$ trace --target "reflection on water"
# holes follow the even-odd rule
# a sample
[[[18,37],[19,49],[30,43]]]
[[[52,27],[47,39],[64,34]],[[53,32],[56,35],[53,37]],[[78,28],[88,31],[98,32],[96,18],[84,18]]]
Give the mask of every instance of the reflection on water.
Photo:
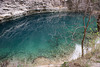
[[[83,18],[82,20],[83,14],[81,13],[46,13],[42,14],[37,14],[28,16],[18,19],[14,20],[1,24],[0,25],[0,59],[6,59],[14,57],[14,58],[21,59],[27,58],[27,60],[32,60],[38,57],[42,56],[46,57],[50,59],[60,57],[63,55],[72,53],[75,48],[75,43],[80,43],[81,39],[82,39],[83,27]],[[96,27],[96,25],[92,24],[93,27]],[[89,18],[85,18],[85,21],[89,20],[87,19]]]

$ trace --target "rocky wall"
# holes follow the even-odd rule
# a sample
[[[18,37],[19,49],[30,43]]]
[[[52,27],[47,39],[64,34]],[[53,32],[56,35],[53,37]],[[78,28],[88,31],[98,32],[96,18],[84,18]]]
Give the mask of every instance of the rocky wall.
[[[6,20],[7,20],[18,17],[28,15],[34,13],[41,12],[39,13],[47,11],[46,12],[64,11],[70,11],[68,10],[75,11],[81,10],[82,11],[90,8],[86,8],[89,6],[91,8],[95,8],[96,10],[100,9],[100,3],[99,5],[100,1],[96,3],[92,3],[92,1],[89,5],[87,2],[87,0],[0,0],[0,23],[5,21]]]

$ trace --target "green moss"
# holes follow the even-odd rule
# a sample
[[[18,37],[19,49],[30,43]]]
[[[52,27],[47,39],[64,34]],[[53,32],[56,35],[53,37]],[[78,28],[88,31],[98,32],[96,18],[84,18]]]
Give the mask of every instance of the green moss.
[[[100,58],[100,56],[97,57]]]
[[[61,67],[69,67],[69,65],[67,65],[67,62],[64,62]]]
[[[89,65],[86,65],[86,67],[89,67]]]
[[[98,63],[100,63],[100,61],[95,61]]]

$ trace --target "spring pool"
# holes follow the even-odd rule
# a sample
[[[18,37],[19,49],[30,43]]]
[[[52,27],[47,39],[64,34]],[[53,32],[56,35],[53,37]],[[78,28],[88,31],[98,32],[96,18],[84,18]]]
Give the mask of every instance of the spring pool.
[[[68,55],[72,53],[73,52],[75,48],[75,44],[81,44],[81,42],[83,34],[83,14],[81,13],[72,13],[70,12],[66,13],[62,12],[60,13],[46,13],[36,14],[24,17],[14,20],[8,21],[4,23],[0,24],[0,60],[3,60],[15,58],[20,60],[27,59],[27,61],[31,61],[39,57],[45,57],[51,59],[63,57],[64,55]],[[96,24],[94,23],[93,23],[88,27],[92,27],[96,28]],[[88,17],[87,18],[86,16],[85,21],[88,21]],[[94,17],[91,21],[93,21]]]

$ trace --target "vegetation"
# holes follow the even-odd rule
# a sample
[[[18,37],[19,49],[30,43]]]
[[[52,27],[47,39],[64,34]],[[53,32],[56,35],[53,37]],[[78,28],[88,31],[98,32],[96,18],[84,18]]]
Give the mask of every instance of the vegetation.
[[[89,52],[85,55],[83,55],[85,56],[81,58],[81,57],[77,59],[67,63],[68,66],[69,64],[69,67],[92,67],[90,66],[98,67],[99,64],[100,66],[99,62],[100,64],[100,43],[96,44],[96,48],[94,44],[96,42],[93,40],[99,40],[97,38],[99,35],[100,37],[100,34],[97,36],[97,33],[92,33],[91,40],[90,40],[88,44],[87,42],[88,47],[91,47],[92,48],[91,52]],[[64,62],[63,66],[65,64]],[[98,62],[98,66],[97,64]],[[66,67],[66,66],[65,65],[65,67]]]

